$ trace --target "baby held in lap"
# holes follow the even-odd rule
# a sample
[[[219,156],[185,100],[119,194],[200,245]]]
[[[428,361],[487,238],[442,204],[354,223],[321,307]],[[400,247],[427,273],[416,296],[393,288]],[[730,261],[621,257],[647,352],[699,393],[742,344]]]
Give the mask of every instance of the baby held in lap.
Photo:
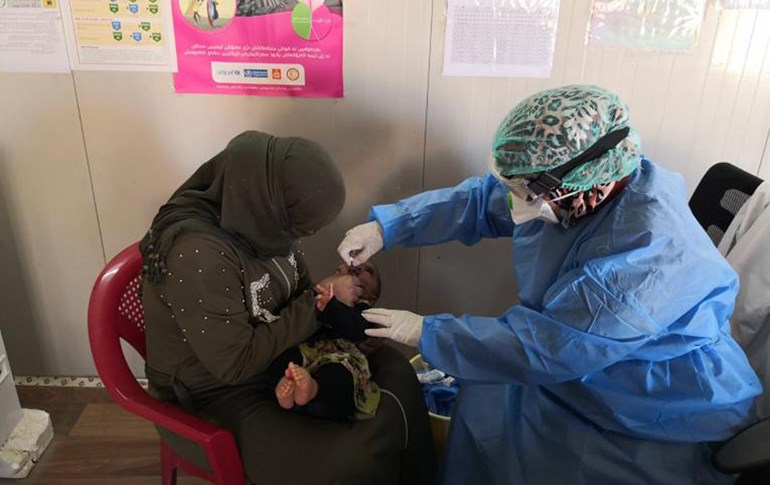
[[[361,315],[362,311],[375,305],[380,295],[381,285],[379,271],[372,263],[368,262],[358,267],[352,268],[343,264],[336,269],[335,273],[316,285],[316,308],[324,327],[309,340],[285,352],[273,363],[274,375],[280,376],[274,389],[278,403],[282,408],[332,420],[367,419],[374,417],[380,398],[380,389],[371,379],[371,375],[365,354],[375,350],[379,344],[365,335],[364,331],[370,324]],[[345,277],[355,277],[361,291],[359,296],[335,293],[334,281]]]

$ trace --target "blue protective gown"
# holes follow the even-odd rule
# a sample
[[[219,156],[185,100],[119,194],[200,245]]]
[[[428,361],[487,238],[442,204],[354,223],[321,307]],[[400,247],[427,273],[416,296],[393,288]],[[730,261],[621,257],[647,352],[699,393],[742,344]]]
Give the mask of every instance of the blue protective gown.
[[[737,292],[737,277],[689,211],[682,177],[644,160],[622,192],[602,209],[567,229],[536,220],[514,227],[506,203],[506,189],[493,177],[471,178],[454,188],[426,192],[391,205],[375,206],[369,216],[383,226],[385,247],[431,245],[455,239],[470,246],[485,237],[511,237],[521,302],[497,318],[443,314],[426,316],[419,348],[425,360],[462,381],[442,467],[442,484],[470,484],[723,483],[733,478],[719,473],[709,464],[714,442],[726,439],[750,423],[751,404],[762,389],[744,354],[729,333],[729,319]]]

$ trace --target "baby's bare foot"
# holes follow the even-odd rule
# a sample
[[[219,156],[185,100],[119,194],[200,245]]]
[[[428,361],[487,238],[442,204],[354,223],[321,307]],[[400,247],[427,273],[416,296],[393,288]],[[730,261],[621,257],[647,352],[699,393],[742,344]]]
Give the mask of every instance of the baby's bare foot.
[[[293,377],[294,389],[293,397],[295,404],[302,406],[313,400],[316,396],[318,392],[318,386],[317,382],[310,374],[307,370],[290,362],[289,366],[289,370]]]
[[[296,387],[294,380],[286,377],[283,377],[276,386],[275,391],[276,397],[280,406],[283,408],[288,410],[293,408],[294,404],[294,395]]]

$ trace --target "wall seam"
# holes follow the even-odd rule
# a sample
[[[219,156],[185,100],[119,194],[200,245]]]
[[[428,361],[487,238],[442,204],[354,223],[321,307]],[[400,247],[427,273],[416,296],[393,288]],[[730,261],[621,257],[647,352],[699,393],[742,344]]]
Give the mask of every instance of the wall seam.
[[[71,76],[73,89],[76,105],[82,141],[84,150],[92,197],[99,236],[103,262],[104,266],[107,263],[105,246],[98,206],[96,198],[94,182],[89,153],[87,145],[83,120],[75,76],[75,72],[71,71]]]
[[[765,142],[760,159],[759,165],[757,169],[756,175],[761,177],[762,170],[767,154],[768,143],[770,142],[770,128],[768,128],[767,134],[765,138]]]
[[[426,90],[425,107],[423,141],[422,173],[421,178],[421,190],[425,191],[426,176],[427,154],[428,131],[429,117],[430,87],[432,60],[433,36],[434,16],[435,0],[431,0],[430,14],[429,17],[430,26],[428,34],[428,60],[426,80]],[[420,304],[420,296],[421,292],[420,281],[422,266],[422,257],[423,249],[419,247],[417,255],[416,296],[415,305],[419,312]]]

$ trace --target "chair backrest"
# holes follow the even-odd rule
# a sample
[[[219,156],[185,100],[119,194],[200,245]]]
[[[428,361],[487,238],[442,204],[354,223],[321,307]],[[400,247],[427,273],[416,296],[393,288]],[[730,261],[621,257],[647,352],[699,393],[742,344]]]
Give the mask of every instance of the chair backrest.
[[[99,374],[107,390],[118,400],[124,399],[138,392],[143,392],[129,368],[121,347],[120,340],[126,340],[144,359],[146,355],[145,331],[142,305],[139,296],[140,277],[142,262],[137,243],[121,252],[110,261],[96,280],[90,297],[88,316],[89,339],[94,360]]]
[[[127,341],[143,358],[146,358],[146,351],[145,328],[143,306],[140,293],[141,279],[141,275],[136,275],[124,289],[118,305],[118,312],[122,318],[118,318],[116,323],[120,337]]]
[[[190,414],[175,405],[153,398],[140,386],[127,364],[120,341],[125,339],[141,356],[146,358],[145,330],[142,305],[139,293],[142,262],[137,243],[125,249],[111,260],[97,278],[91,294],[88,313],[89,340],[94,361],[105,388],[121,407],[150,421],[162,428],[163,443],[162,448],[164,475],[173,476],[177,466],[192,475],[207,479],[215,483],[241,485],[246,483],[243,467],[235,441],[229,432]],[[203,463],[190,463],[186,454],[171,446],[172,442],[171,436],[180,448],[198,456],[197,444],[205,454],[197,459]]]
[[[762,182],[760,178],[726,162],[714,164],[706,173],[696,188],[690,200],[689,205],[693,214],[715,244],[718,245],[737,212],[750,197]]]

